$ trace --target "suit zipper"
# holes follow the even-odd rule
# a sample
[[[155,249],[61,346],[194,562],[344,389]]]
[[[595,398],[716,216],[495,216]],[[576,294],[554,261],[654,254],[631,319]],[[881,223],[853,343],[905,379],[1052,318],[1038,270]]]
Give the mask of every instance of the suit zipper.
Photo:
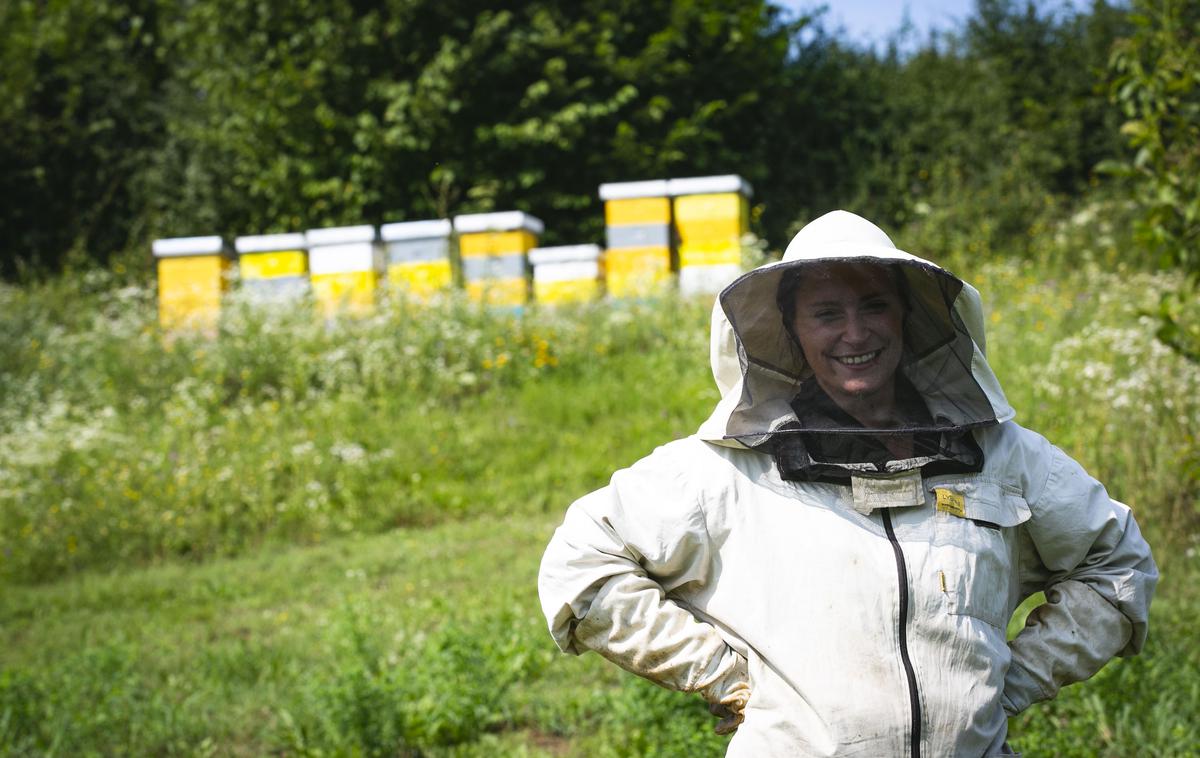
[[[912,720],[910,748],[912,758],[921,758],[921,713],[920,700],[915,671],[912,665],[908,649],[907,640],[909,593],[906,565],[903,552],[894,532],[890,514],[887,509],[881,509],[882,518],[887,537],[892,546],[896,561],[899,591],[899,604],[898,637],[901,658],[907,680]]]

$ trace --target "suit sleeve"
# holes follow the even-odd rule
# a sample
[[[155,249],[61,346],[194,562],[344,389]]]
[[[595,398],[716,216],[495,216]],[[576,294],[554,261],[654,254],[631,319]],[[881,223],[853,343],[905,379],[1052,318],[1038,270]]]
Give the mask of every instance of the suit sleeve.
[[[703,508],[703,488],[694,484],[704,476],[695,469],[695,462],[662,448],[648,458],[614,475],[609,485],[574,502],[548,545],[539,574],[539,595],[553,638],[563,651],[577,654],[590,649],[623,668],[670,689],[701,693],[709,702],[725,704],[738,712],[748,698],[746,663],[713,626],[700,620],[670,597],[673,590],[689,585],[696,588],[710,581],[713,555]]]
[[[1085,472],[1077,462],[1049,445],[1049,474],[1040,492],[1030,493],[1031,516],[1022,545],[1020,566],[1022,597],[1043,590],[1047,601],[1031,613],[1022,632],[1011,642],[1012,661],[1005,680],[1004,707],[1011,716],[1022,711],[1033,703],[1054,697],[1061,687],[1089,678],[1115,656],[1137,655],[1146,640],[1149,608],[1159,572],[1129,507],[1110,498],[1104,487]]]

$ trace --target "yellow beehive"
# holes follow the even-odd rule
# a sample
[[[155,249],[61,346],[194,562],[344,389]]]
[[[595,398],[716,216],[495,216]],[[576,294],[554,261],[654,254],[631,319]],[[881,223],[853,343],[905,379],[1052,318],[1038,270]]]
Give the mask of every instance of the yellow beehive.
[[[239,272],[242,280],[272,279],[282,277],[305,276],[308,270],[307,261],[307,253],[302,249],[257,253],[244,253],[239,255]]]
[[[452,283],[452,270],[449,261],[416,261],[414,262],[390,263],[387,268],[387,281],[390,287],[407,292],[419,298],[427,298],[438,292],[449,289]]]
[[[387,264],[387,279],[389,286],[421,298],[427,298],[435,293],[449,288],[452,284],[452,272],[450,256],[450,240],[453,226],[449,220],[428,220],[385,224],[380,228]]]
[[[749,213],[749,199],[743,194],[726,193],[722,194],[704,194],[679,196],[674,199],[676,228],[681,243],[722,241],[734,238],[738,239],[748,231]]]
[[[680,290],[685,295],[718,293],[742,272],[742,238],[748,231],[750,185],[737,175],[671,179],[668,188],[673,198],[673,211],[676,233],[680,241],[678,251]]]
[[[374,227],[367,225],[307,230],[305,236],[309,249],[309,264],[312,290],[320,311],[327,319],[342,313],[361,315],[368,313],[373,309],[382,265],[382,252],[377,240]]]
[[[741,265],[741,246],[740,237],[723,240],[705,240],[680,243],[679,249],[679,259],[680,271],[701,266],[716,266]]]
[[[313,275],[312,280],[312,290],[320,312],[326,318],[332,318],[341,314],[364,315],[372,311],[379,278],[377,271],[356,271],[354,272],[337,272]]]
[[[464,257],[490,257],[510,254],[514,251],[526,252],[536,246],[537,235],[529,230],[518,230],[514,231],[496,231],[472,233],[461,233],[459,245],[460,255]]]
[[[605,280],[607,293],[613,298],[639,297],[661,292],[671,281],[670,259],[669,250],[661,247],[643,247],[639,248],[610,248],[605,251]]]
[[[599,189],[600,198],[605,202],[606,233],[605,278],[608,294],[616,298],[646,296],[660,292],[671,283],[672,256],[672,211],[666,179],[602,184]]]
[[[519,211],[463,215],[455,217],[453,225],[459,236],[459,252],[466,292],[474,300],[492,305],[511,306],[524,306],[529,300],[529,281],[527,252],[535,247],[544,227],[539,219]]]
[[[277,304],[295,300],[304,296],[309,290],[307,245],[304,235],[300,233],[256,235],[238,237],[235,241],[235,248],[239,256],[239,269],[242,292],[253,302],[264,304]]]
[[[193,329],[209,333],[215,333],[220,314],[221,300],[228,286],[230,263],[227,247],[219,236],[159,239],[153,243],[152,250],[157,260],[159,319],[164,330]]]
[[[671,221],[671,203],[668,197],[615,197],[605,201],[605,216],[606,226],[633,226],[645,224],[669,225]],[[637,182],[626,183],[626,192],[630,191],[627,185],[637,185],[640,191],[657,191],[661,187],[665,190],[665,182]],[[602,190],[602,195],[613,192],[611,188],[622,186],[617,184],[601,185],[608,190]]]
[[[603,292],[604,269],[601,249],[596,244],[536,248],[530,251],[529,258],[533,268],[534,297],[537,302],[551,305],[572,302],[584,302],[597,299]]]

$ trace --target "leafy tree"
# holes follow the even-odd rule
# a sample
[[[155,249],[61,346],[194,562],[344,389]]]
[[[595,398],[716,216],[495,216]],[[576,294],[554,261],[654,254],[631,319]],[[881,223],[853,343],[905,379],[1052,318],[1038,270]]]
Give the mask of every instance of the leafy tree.
[[[1111,96],[1127,119],[1121,128],[1135,154],[1127,163],[1110,162],[1106,167],[1130,181],[1139,213],[1136,228],[1137,238],[1163,269],[1181,269],[1189,277],[1185,289],[1165,296],[1160,305],[1160,339],[1194,361],[1200,361],[1200,318],[1195,305],[1195,293],[1200,284],[1200,132],[1200,5],[1188,2],[1139,0],[1135,4],[1134,33],[1116,44],[1112,56]]]
[[[1085,191],[1093,164],[1118,150],[1117,113],[1094,88],[1113,38],[1128,31],[1124,11],[1097,0],[1088,11],[1047,14],[1017,0],[980,0],[971,21],[958,33],[932,37],[912,55],[864,50],[823,29],[820,17],[792,17],[766,0],[381,0],[301,0],[285,4],[246,0],[94,2],[15,0],[0,7],[0,184],[9,201],[0,209],[1,275],[12,275],[20,261],[53,268],[70,252],[102,261],[122,249],[144,253],[153,236],[282,231],[336,223],[379,222],[517,207],[547,221],[546,243],[599,240],[603,222],[596,190],[600,182],[738,172],[756,186],[756,228],[780,247],[799,223],[831,208],[850,206],[894,225],[911,225],[941,249],[1019,250],[1036,215]]]
[[[807,221],[833,209],[849,207],[870,212],[880,199],[872,185],[889,150],[891,102],[888,85],[898,63],[894,60],[882,60],[826,33],[819,19],[805,25],[788,62],[782,89],[762,115],[770,124],[766,147],[769,154],[767,176],[759,181],[764,230],[769,240],[781,246]]]
[[[864,178],[865,208],[897,225],[911,224],[920,231],[922,242],[942,254],[986,255],[998,250],[1023,253],[1033,236],[1030,232],[1047,213],[1087,189],[1094,165],[1118,148],[1115,119],[1097,88],[1103,73],[1110,43],[1125,26],[1121,11],[1099,1],[1087,12],[1042,13],[1033,3],[1008,0],[978,0],[975,13],[961,30],[934,38],[905,60],[893,55],[883,62],[885,112],[879,121],[881,133],[876,160]]]
[[[158,32],[165,3],[155,0],[124,2],[40,2],[17,0],[0,5],[0,152],[0,196],[6,198],[0,216],[0,276],[16,274],[19,260],[34,267],[58,265],[70,250],[79,258],[94,257],[102,261],[130,241],[131,221],[139,212],[135,178],[163,140],[159,96],[170,71],[167,55]]]
[[[279,228],[348,221],[441,217],[464,211],[523,208],[547,219],[549,236],[597,236],[601,225],[596,189],[602,181],[714,172],[765,173],[767,119],[760,114],[766,90],[778,92],[792,31],[768,4],[701,0],[646,2],[608,0],[487,3],[465,0],[400,0],[363,7],[339,0],[314,0],[265,13],[263,4],[241,0],[220,0],[191,7],[183,26],[187,34],[172,115],[173,146],[185,157],[174,175],[164,175],[162,185],[200,187],[208,198],[198,203],[223,230]]]

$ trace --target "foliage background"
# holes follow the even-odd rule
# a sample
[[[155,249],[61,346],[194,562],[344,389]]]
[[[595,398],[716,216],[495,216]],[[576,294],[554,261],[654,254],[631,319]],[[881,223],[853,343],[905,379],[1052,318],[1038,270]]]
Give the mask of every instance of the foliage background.
[[[940,252],[1029,254],[1025,233],[1095,189],[1097,166],[1127,162],[1126,139],[1140,153],[1124,180],[1147,191],[1133,196],[1151,215],[1138,244],[1146,250],[1168,230],[1183,250],[1196,234],[1195,207],[1167,218],[1176,198],[1195,197],[1195,4],[1192,0],[1141,1],[1132,9],[1098,0],[1085,7],[981,0],[962,29],[867,50],[824,28],[822,16],[796,16],[761,0],[616,0],[479,2],[471,0],[307,0],[285,4],[242,0],[97,2],[12,0],[0,7],[0,183],[0,276],[59,270],[65,263],[110,260],[145,271],[152,238],[216,232],[229,235],[296,230],[324,224],[393,221],[508,208],[527,210],[547,221],[547,243],[599,241],[603,226],[596,188],[600,182],[739,172],[757,187],[754,230],[779,249],[801,222],[836,207],[851,207],[888,225],[922,224]]]

